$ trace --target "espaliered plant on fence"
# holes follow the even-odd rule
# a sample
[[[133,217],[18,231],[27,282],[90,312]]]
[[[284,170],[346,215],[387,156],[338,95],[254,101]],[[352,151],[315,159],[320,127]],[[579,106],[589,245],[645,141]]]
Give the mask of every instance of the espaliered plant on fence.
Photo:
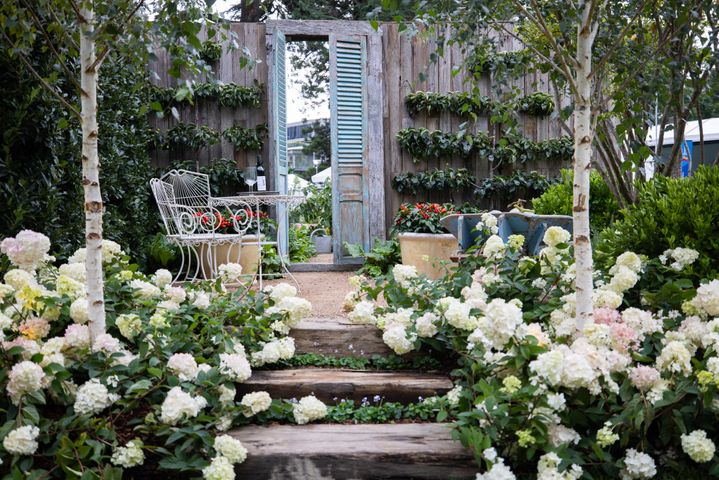
[[[157,148],[165,150],[172,150],[184,148],[188,148],[192,150],[198,150],[208,145],[214,145],[219,141],[220,135],[218,131],[205,126],[201,126],[191,123],[182,123],[182,122],[162,133],[157,132],[154,143]]]
[[[173,106],[181,106],[190,105],[194,99],[216,99],[220,106],[231,108],[245,107],[256,108],[260,106],[263,94],[263,89],[261,85],[245,86],[234,83],[223,84],[212,82],[195,83],[191,90],[186,86],[171,88],[152,86],[152,96],[157,104],[157,110],[169,111]]]
[[[472,134],[462,133],[448,133],[437,130],[433,131],[423,128],[407,128],[399,131],[396,136],[400,146],[412,156],[415,163],[422,159],[449,157],[458,156],[467,157],[472,153],[475,148],[475,138]]]
[[[490,114],[502,114],[513,110],[517,112],[535,116],[546,116],[551,114],[554,109],[554,103],[550,95],[542,92],[536,92],[512,101],[502,102],[491,99],[487,96],[474,97],[470,92],[452,92],[442,93],[418,91],[407,95],[404,101],[411,116],[423,113],[430,116],[446,112],[462,117],[471,117]]]
[[[492,162],[513,163],[523,163],[533,160],[543,159],[555,162],[567,162],[571,160],[573,153],[573,141],[571,137],[565,136],[560,138],[534,142],[519,134],[508,134],[495,141],[484,132],[471,134],[465,132],[453,133],[442,132],[438,130],[430,131],[424,128],[407,128],[399,131],[396,136],[401,148],[407,151],[412,157],[414,162],[434,158],[445,158],[458,156],[465,157],[476,154]]]
[[[392,180],[392,186],[398,193],[405,194],[415,194],[419,191],[438,191],[457,190],[471,186],[475,183],[476,179],[468,169],[462,168],[457,169],[451,168],[446,169],[435,169],[424,172],[398,174]]]
[[[264,142],[263,140],[267,133],[268,129],[267,124],[258,124],[255,128],[243,127],[239,125],[234,125],[222,132],[222,137],[230,143],[234,145],[235,150],[258,151],[262,149]]]
[[[216,64],[219,60],[223,51],[222,46],[220,43],[210,40],[206,40],[208,41],[203,42],[199,53],[201,58],[207,63],[212,65]]]
[[[539,195],[546,191],[549,187],[559,182],[560,179],[549,178],[534,171],[530,172],[519,170],[508,176],[502,176],[498,175],[490,178],[485,178],[478,183],[474,193],[477,197],[484,198],[491,198],[497,196],[504,197],[513,195],[519,192],[531,197]]]
[[[499,71],[516,72],[524,69],[529,63],[532,57],[531,52],[527,49],[520,49],[522,50],[497,52],[482,51],[478,51],[473,58],[467,62],[467,69],[476,76]]]

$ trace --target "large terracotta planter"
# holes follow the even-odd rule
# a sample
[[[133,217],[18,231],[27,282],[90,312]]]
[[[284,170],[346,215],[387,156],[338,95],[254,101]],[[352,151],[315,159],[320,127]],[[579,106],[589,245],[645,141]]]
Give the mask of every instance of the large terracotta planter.
[[[228,262],[228,257],[230,263],[237,263],[238,253],[240,253],[239,258],[243,274],[253,274],[258,270],[259,250],[257,243],[257,235],[251,235],[244,235],[242,239],[242,245],[236,244],[223,244],[211,246],[216,263],[218,267]],[[204,244],[199,248],[199,252],[204,270],[208,275],[211,270],[207,257],[207,251],[208,245]],[[264,234],[261,239],[264,240]]]
[[[417,269],[418,273],[426,274],[430,279],[438,279],[444,276],[447,271],[447,267],[451,262],[451,257],[458,249],[458,245],[456,237],[451,234],[403,233],[400,233],[399,239],[402,261],[404,265],[414,265]]]

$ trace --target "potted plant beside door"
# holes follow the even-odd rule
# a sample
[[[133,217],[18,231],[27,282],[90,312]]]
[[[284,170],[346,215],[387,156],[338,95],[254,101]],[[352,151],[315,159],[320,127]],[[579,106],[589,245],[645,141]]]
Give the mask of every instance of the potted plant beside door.
[[[393,229],[398,235],[402,260],[404,265],[414,265],[417,269],[418,273],[422,273],[433,279],[441,278],[446,272],[446,265],[451,261],[451,257],[458,249],[457,239],[445,230],[440,221],[444,216],[458,212],[451,206],[433,203],[417,203],[413,204],[402,204],[394,220],[394,225]]]

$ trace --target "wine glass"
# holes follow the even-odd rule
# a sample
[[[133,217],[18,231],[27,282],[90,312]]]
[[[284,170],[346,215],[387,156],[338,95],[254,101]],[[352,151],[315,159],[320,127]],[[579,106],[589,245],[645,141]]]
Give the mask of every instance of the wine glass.
[[[248,167],[243,170],[243,174],[244,182],[248,185],[250,193],[253,189],[253,187],[257,182],[257,172],[256,167]]]

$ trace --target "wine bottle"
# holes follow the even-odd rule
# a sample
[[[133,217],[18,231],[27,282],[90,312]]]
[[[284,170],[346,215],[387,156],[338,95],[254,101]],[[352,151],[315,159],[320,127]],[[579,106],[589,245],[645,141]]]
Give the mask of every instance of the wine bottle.
[[[266,183],[266,179],[264,167],[262,165],[262,161],[260,155],[257,155],[256,159],[257,159],[256,169],[257,171],[257,191],[266,191],[267,188]]]

